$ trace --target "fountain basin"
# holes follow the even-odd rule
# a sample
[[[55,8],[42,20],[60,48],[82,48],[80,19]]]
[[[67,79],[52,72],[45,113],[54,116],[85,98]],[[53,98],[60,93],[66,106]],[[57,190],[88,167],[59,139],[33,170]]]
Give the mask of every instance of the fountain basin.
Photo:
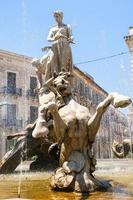
[[[81,199],[83,195],[81,194],[76,193],[72,192],[69,193],[65,192],[57,192],[51,191],[50,186],[50,178],[53,172],[51,171],[47,171],[49,172],[24,172],[22,175],[21,189],[21,193],[20,198],[17,198],[18,185],[19,179],[19,173],[8,175],[0,175],[0,199],[4,200],[8,199],[8,200],[12,199],[13,200],[48,200],[54,199],[63,200],[70,200],[68,199],[75,200],[79,200]],[[133,161],[131,160],[114,160],[116,161],[110,160],[99,160],[97,166],[97,170],[94,174],[97,178],[106,180],[110,180],[111,183],[113,187],[111,188],[106,192],[102,192],[98,191],[98,192],[91,193],[87,195],[84,194],[84,198],[90,200],[100,199],[104,200],[108,199],[112,200],[123,199],[133,200],[133,168],[132,170]]]

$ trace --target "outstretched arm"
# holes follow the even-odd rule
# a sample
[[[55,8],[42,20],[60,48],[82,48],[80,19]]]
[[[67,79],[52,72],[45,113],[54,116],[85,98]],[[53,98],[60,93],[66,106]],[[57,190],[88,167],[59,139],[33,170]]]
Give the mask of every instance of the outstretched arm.
[[[96,111],[94,115],[92,116],[88,122],[89,136],[90,140],[93,142],[97,133],[98,129],[99,129],[102,116],[105,112],[111,103],[112,103],[112,105],[116,108],[120,107],[124,107],[128,106],[131,102],[131,99],[129,97],[121,95],[117,93],[110,93],[105,99],[105,100],[100,103],[99,104],[96,109]]]

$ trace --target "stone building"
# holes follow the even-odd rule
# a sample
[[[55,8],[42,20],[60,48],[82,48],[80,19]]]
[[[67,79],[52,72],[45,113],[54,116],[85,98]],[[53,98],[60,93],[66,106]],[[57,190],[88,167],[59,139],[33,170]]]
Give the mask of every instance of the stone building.
[[[7,143],[6,138],[6,134],[19,131],[23,129],[27,123],[32,122],[37,118],[38,103],[38,99],[36,91],[37,83],[37,79],[35,71],[31,64],[31,57],[25,56],[10,52],[2,50],[0,50],[0,127],[1,131],[0,140],[0,148],[1,157],[14,143]],[[124,114],[110,106],[108,110],[104,115],[102,121],[96,140],[94,148],[98,158],[108,158],[112,157],[111,148],[112,142],[114,138],[120,141],[124,137],[126,137],[127,132],[125,131],[128,127],[127,119]],[[73,85],[74,83],[73,92],[73,96],[77,101],[83,105],[87,106],[92,114],[94,113],[99,102],[100,102],[107,96],[107,92],[98,85],[90,75],[81,71],[76,67],[74,69],[74,78]]]
[[[6,143],[6,135],[9,133],[19,131],[23,129],[27,123],[32,122],[36,119],[38,110],[38,98],[36,94],[34,89],[37,87],[37,79],[36,74],[34,69],[31,65],[31,58],[25,56],[10,52],[2,50],[0,50],[0,119],[1,137],[0,141],[2,146],[1,155],[3,155],[8,147],[9,143]],[[12,145],[11,142],[10,145]]]
[[[133,26],[131,26],[130,28],[129,26],[129,31],[127,36],[124,37],[124,39],[127,45],[130,52],[131,59],[130,63],[131,61],[131,73],[132,85],[133,83]],[[130,137],[131,137],[132,141],[133,141],[133,104],[129,106],[129,112],[128,116],[129,120],[131,133],[132,133]]]
[[[95,141],[94,150],[97,158],[111,158],[113,157],[111,149],[112,147],[113,140],[121,141],[123,138],[127,138],[129,133],[128,128],[128,122],[126,116],[121,112],[118,109],[114,109],[112,105],[109,108],[103,116],[102,119],[100,128]],[[87,106],[89,109],[91,114],[92,114],[96,111],[96,107],[101,101],[105,99],[105,98],[108,94],[105,90],[98,85],[90,75],[81,71],[76,67],[75,66],[74,73],[74,86],[73,95],[76,100],[83,105]]]

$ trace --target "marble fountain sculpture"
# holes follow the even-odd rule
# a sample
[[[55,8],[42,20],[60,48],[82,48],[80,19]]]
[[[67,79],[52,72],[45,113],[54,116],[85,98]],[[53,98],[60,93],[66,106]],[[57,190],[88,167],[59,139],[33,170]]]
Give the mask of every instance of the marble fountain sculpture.
[[[52,46],[43,48],[43,50],[48,50],[46,54],[40,59],[33,59],[32,64],[35,68],[38,76],[39,84],[38,94],[39,96],[39,108],[38,117],[34,124],[28,125],[23,132],[8,136],[8,140],[14,137],[19,137],[13,150],[12,150],[5,155],[1,163],[0,173],[9,173],[13,171],[20,162],[20,155],[22,155],[23,160],[37,154],[41,145],[48,141],[50,144],[47,149],[48,151],[56,154],[59,159],[59,166],[55,171],[51,178],[50,185],[53,190],[68,191],[75,191],[83,193],[88,193],[97,190],[107,190],[111,185],[105,181],[100,181],[93,176],[93,172],[95,171],[96,160],[93,154],[92,149],[95,138],[99,128],[102,116],[106,111],[111,103],[116,108],[128,106],[131,102],[131,99],[117,93],[111,93],[97,106],[96,111],[92,117],[88,108],[81,105],[72,98],[72,94],[73,64],[70,43],[73,43],[73,38],[70,26],[62,23],[63,15],[62,11],[55,11],[54,16],[57,23],[54,27],[51,28],[47,39],[52,42]]]
[[[114,140],[112,147],[112,150],[114,154],[117,158],[121,158],[132,157],[133,155],[133,141],[132,143],[131,139],[125,139],[120,142],[118,142]]]

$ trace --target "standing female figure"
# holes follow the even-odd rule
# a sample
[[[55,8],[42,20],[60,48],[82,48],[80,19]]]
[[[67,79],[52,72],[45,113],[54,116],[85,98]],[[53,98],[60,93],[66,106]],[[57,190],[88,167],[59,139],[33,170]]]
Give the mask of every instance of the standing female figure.
[[[47,38],[49,42],[52,42],[52,46],[50,51],[50,55],[47,64],[45,74],[45,81],[47,81],[52,76],[55,71],[58,73],[62,70],[60,69],[65,69],[65,71],[67,71],[71,73],[73,68],[72,54],[71,51],[70,43],[73,43],[73,38],[70,25],[67,25],[63,23],[63,12],[61,11],[56,11],[54,12],[54,16],[56,23],[56,25],[51,28],[48,35],[48,38]]]

